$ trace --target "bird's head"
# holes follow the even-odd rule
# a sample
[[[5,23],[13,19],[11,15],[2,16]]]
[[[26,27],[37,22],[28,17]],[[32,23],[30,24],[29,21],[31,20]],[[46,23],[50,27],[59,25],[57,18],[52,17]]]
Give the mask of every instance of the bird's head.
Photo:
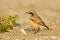
[[[35,10],[29,10],[25,13],[31,15],[32,17],[35,13]]]

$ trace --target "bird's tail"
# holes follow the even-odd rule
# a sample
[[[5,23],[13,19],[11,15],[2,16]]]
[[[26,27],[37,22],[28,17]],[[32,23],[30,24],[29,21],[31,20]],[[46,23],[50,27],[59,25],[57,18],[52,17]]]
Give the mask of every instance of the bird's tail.
[[[45,25],[45,26],[48,30],[50,28]]]
[[[44,22],[41,22],[44,24],[42,26],[46,27],[48,29],[50,28],[46,26]]]

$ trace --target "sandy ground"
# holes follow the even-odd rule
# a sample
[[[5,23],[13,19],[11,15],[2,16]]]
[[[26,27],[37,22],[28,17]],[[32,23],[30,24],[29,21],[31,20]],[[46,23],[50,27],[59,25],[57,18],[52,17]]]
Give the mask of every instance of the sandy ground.
[[[15,27],[12,31],[3,33],[0,33],[0,40],[60,40],[60,0],[0,0],[0,17],[2,15],[6,15],[7,14],[11,15],[16,12],[17,14],[18,12],[18,18],[17,23],[21,24],[21,26],[19,26]],[[44,30],[37,32],[39,33],[34,34],[34,31],[24,31],[27,33],[25,34],[20,31],[22,29],[31,28],[32,25],[30,25],[28,14],[27,16],[25,13],[28,9],[34,9],[37,13],[42,19],[45,23],[50,29],[48,30]]]

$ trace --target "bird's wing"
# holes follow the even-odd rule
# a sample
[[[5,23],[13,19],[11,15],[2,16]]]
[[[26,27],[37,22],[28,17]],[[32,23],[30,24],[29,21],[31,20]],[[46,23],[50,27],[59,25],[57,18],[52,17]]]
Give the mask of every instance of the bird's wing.
[[[45,23],[40,21],[36,20],[38,21],[31,19],[33,22],[43,26],[44,24]]]
[[[31,18],[30,18],[33,22],[43,26],[45,26],[45,24],[41,18],[37,16],[36,18],[36,16]]]

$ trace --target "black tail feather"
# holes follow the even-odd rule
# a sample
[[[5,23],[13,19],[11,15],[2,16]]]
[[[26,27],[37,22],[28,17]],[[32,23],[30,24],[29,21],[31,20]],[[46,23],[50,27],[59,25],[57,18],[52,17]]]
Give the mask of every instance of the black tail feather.
[[[45,25],[45,26],[48,30],[50,28]]]
[[[48,29],[50,28],[46,26],[44,22],[43,21],[41,25],[47,28]]]

